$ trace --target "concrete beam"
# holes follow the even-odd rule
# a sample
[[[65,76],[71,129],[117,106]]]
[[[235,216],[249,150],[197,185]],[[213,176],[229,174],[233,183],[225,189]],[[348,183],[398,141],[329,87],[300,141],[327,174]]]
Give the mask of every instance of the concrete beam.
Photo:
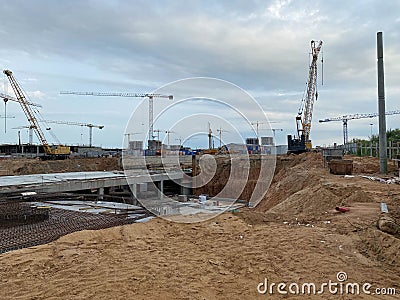
[[[91,172],[92,177],[76,179],[76,174],[83,174],[79,172],[70,173],[72,178],[68,179],[68,174],[64,175],[60,181],[61,174],[54,174],[54,182],[51,178],[51,174],[36,175],[33,180],[31,175],[12,176],[0,177],[0,188],[0,194],[12,194],[30,191],[34,191],[40,193],[58,193],[85,190],[90,190],[118,186],[135,185],[140,183],[153,182],[159,182],[165,180],[177,180],[182,179],[184,173],[180,172],[158,173],[148,175],[147,171],[140,173],[136,173],[136,175],[131,175],[128,179],[122,174],[113,174],[108,177],[105,176],[97,178],[93,174],[97,172]],[[105,173],[99,172],[100,175]],[[1,181],[4,177],[4,182]]]

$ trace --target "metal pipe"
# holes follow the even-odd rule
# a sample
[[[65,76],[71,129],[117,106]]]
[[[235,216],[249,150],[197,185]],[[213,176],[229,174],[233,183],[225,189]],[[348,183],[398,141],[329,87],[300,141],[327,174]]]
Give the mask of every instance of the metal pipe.
[[[380,168],[380,174],[387,174],[387,151],[386,128],[385,103],[384,77],[383,51],[383,43],[382,32],[377,32],[377,61],[378,83],[378,102],[379,124],[379,146]]]

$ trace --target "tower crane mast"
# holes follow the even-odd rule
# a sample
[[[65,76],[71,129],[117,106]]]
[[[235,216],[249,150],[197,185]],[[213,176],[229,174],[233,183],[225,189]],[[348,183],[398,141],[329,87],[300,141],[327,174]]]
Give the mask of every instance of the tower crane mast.
[[[16,98],[20,104],[22,109],[24,112],[30,124],[35,131],[38,138],[42,144],[44,150],[47,156],[53,159],[56,158],[66,158],[70,153],[70,148],[66,146],[60,145],[54,146],[56,147],[51,147],[48,143],[46,139],[35,115],[21,88],[13,75],[12,71],[8,70],[4,70],[3,73],[7,76],[10,83],[14,91]]]
[[[288,135],[288,152],[295,153],[301,153],[307,151],[312,148],[312,144],[310,138],[311,125],[312,119],[314,102],[318,99],[317,84],[317,64],[318,56],[321,50],[322,45],[322,41],[317,42],[313,40],[311,42],[311,51],[312,59],[309,67],[309,71],[306,92],[306,96],[302,99],[301,103],[296,120],[297,137],[294,138],[290,135]]]

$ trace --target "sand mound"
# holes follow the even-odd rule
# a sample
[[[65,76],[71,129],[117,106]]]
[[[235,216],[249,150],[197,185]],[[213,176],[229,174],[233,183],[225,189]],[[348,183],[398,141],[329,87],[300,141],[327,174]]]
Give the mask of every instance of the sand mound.
[[[331,175],[322,165],[322,158],[319,154],[309,153],[297,156],[285,156],[277,162],[276,175],[270,189],[263,202],[255,209],[242,209],[238,214],[226,213],[213,219],[196,224],[171,223],[161,219],[154,219],[147,223],[130,225],[102,230],[76,232],[49,244],[11,252],[0,255],[0,287],[3,299],[218,299],[276,299],[277,295],[259,295],[256,286],[266,278],[271,282],[297,283],[312,282],[318,284],[335,281],[338,271],[346,272],[350,282],[372,283],[374,287],[393,287],[400,291],[400,239],[376,229],[376,222],[380,215],[379,202],[386,202],[393,218],[397,220],[400,215],[400,186],[383,184],[358,177],[347,177]],[[338,295],[327,294],[321,295],[300,295],[298,299],[338,299]],[[371,295],[340,295],[344,299],[374,299]],[[348,205],[351,211],[338,214],[333,208],[338,205]],[[292,298],[291,294],[282,298]]]
[[[118,162],[118,158],[114,157],[110,158],[74,158],[63,160],[56,160],[42,161],[38,159],[10,159],[0,160],[0,175],[16,175],[39,174],[49,173],[68,172],[91,171],[103,171],[105,170],[110,171],[119,169]]]

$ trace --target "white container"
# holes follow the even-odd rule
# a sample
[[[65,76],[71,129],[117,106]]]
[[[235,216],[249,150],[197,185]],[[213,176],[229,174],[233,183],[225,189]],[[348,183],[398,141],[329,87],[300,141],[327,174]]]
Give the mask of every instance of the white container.
[[[201,204],[204,205],[205,205],[207,197],[205,196],[207,195],[200,195],[199,198]]]

